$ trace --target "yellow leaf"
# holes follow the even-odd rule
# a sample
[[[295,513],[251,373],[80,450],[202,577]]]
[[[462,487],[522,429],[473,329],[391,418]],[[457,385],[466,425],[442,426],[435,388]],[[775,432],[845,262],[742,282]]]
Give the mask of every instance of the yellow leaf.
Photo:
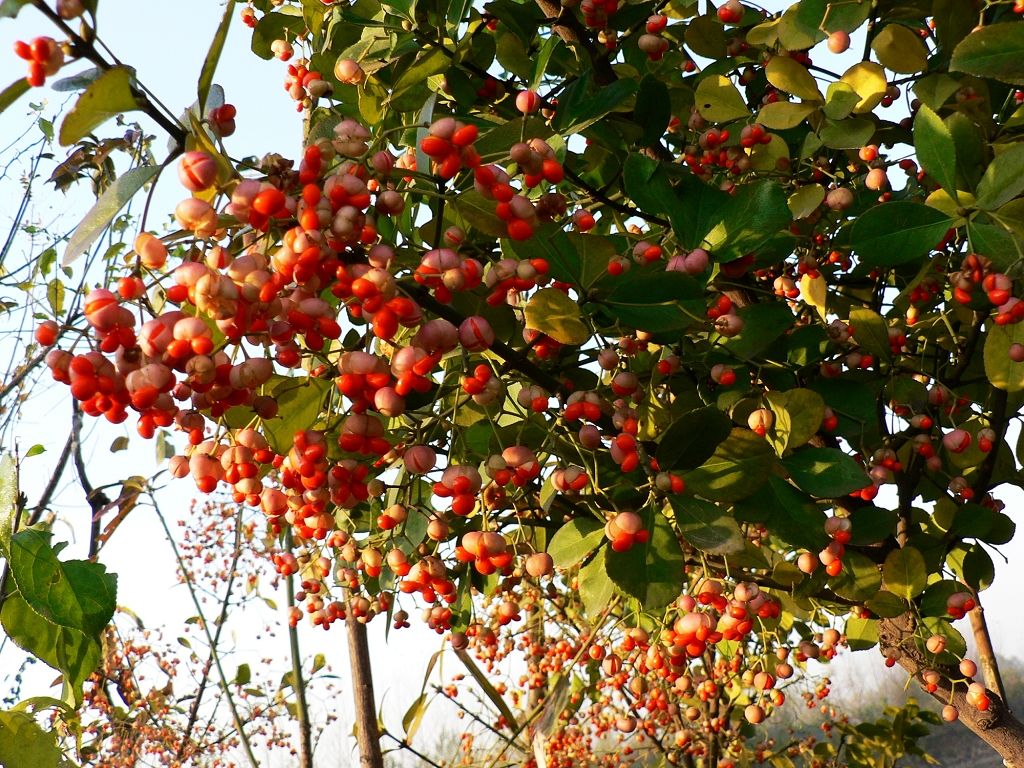
[[[527,327],[540,331],[562,344],[581,344],[590,337],[590,331],[581,319],[581,311],[579,305],[560,290],[553,288],[544,288],[531,297],[525,308],[525,317]]]
[[[826,320],[827,287],[825,279],[819,274],[815,278],[806,273],[801,277],[800,284],[801,296],[805,302],[816,309],[823,320]]]
[[[953,219],[962,219],[962,217],[956,212],[962,208],[968,208],[973,207],[975,199],[971,193],[958,190],[957,194],[960,202],[953,200],[949,194],[944,190],[940,188],[929,195],[925,202],[929,206],[937,209]]]
[[[825,198],[825,189],[819,184],[810,184],[802,187],[788,197],[788,205],[795,219],[805,218],[815,211]]]
[[[763,126],[773,130],[787,130],[795,127],[804,121],[817,107],[812,104],[808,104],[780,101],[767,104],[760,110],[757,120]]]
[[[812,101],[822,101],[823,97],[814,78],[806,68],[788,56],[775,56],[768,63],[765,69],[766,77],[771,84],[783,91],[797,96],[802,99]]]
[[[855,105],[852,111],[858,114],[870,112],[881,102],[888,86],[883,68],[874,62],[862,61],[850,67],[840,80],[851,86],[860,98],[859,102]]]
[[[119,114],[137,109],[139,105],[132,90],[133,71],[125,66],[116,66],[109,69],[87,87],[65,118],[60,128],[59,139],[62,146],[73,145],[103,123]]]
[[[714,122],[724,122],[746,117],[750,114],[741,94],[729,78],[719,75],[713,75],[702,80],[695,90],[695,106],[705,119]]]
[[[774,45],[778,40],[778,28],[780,21],[778,18],[762,23],[752,28],[747,32],[746,39],[747,43],[752,46],[759,46],[769,47]]]
[[[875,37],[872,42],[872,47],[882,65],[893,72],[908,74],[916,73],[926,69],[928,52],[923,40],[909,28],[895,23],[889,23]]]

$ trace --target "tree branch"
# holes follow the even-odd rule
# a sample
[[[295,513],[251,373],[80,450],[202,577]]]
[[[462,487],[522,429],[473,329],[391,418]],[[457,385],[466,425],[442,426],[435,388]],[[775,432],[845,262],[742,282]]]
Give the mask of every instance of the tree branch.
[[[959,710],[961,722],[1002,757],[1006,768],[1021,768],[1020,760],[1024,753],[1024,724],[1012,715],[1001,697],[991,690],[986,690],[991,703],[988,711],[981,711],[967,701],[965,684],[953,684],[949,677],[960,678],[959,670],[934,665],[918,648],[915,641],[916,620],[909,612],[899,617],[881,620],[879,626],[880,647],[900,651],[898,663],[923,685],[922,672],[933,669],[940,673],[937,689],[929,695],[943,704],[953,704]]]

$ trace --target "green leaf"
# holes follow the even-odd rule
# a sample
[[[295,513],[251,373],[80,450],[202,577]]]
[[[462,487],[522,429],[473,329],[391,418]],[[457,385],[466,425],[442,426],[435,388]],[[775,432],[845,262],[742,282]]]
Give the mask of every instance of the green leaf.
[[[580,570],[578,577],[579,592],[584,609],[591,620],[595,620],[609,604],[614,596],[615,588],[606,568],[607,559],[610,549],[604,546],[593,559]]]
[[[854,149],[864,146],[874,134],[876,129],[875,123],[870,120],[851,117],[839,121],[827,120],[821,128],[818,135],[822,143],[827,147],[833,149]]]
[[[953,594],[966,591],[964,585],[958,581],[947,579],[929,584],[920,601],[920,612],[922,616],[941,617],[947,616],[947,600]]]
[[[42,454],[46,452],[46,448],[41,444],[34,444],[26,453],[26,458],[30,458],[34,456]]]
[[[325,397],[332,385],[329,381],[317,378],[300,379],[275,375],[271,380],[273,396],[278,404],[278,416],[263,423],[263,431],[272,449],[279,454],[285,454],[292,448],[295,432],[312,428],[319,418]]]
[[[803,8],[803,2],[792,5],[782,16],[779,22],[778,29],[779,40],[787,50],[800,50],[812,47],[817,42],[827,36],[820,28],[820,16],[817,21],[809,20]]]
[[[530,298],[524,310],[526,326],[544,333],[560,343],[574,345],[581,344],[591,336],[588,326],[581,320],[581,308],[566,293],[556,288],[542,288]]]
[[[913,130],[915,151],[923,168],[946,191],[956,200],[957,195],[956,182],[956,148],[951,132],[934,111],[922,103],[915,117]]]
[[[961,577],[967,585],[978,591],[986,589],[991,585],[995,574],[992,559],[980,544],[975,543],[971,545],[963,545],[953,550],[950,554],[947,561],[955,573]]]
[[[816,35],[815,40],[823,39],[826,33],[842,30],[851,33],[866,21],[872,10],[871,2],[857,2],[849,3],[842,0],[801,0],[800,4],[793,6],[797,20],[808,32]]]
[[[466,651],[459,649],[454,652],[476,681],[487,697],[505,719],[509,727],[514,731],[518,730],[517,720],[503,698],[494,687],[487,675],[483,673]]]
[[[684,32],[685,45],[696,55],[712,59],[717,59],[726,55],[726,38],[723,26],[720,21],[710,12],[689,21]]]
[[[271,48],[272,43],[278,39],[294,39],[305,27],[305,21],[299,8],[285,4],[275,11],[262,16],[253,31],[251,46],[252,51],[258,56],[266,60],[274,59],[274,54]],[[345,56],[349,58],[359,58],[356,56]]]
[[[3,0],[0,4],[0,18],[13,18],[17,16],[22,7],[29,4],[32,0]]]
[[[775,417],[773,427],[766,435],[780,457],[789,449],[805,445],[820,429],[824,415],[825,404],[823,398],[817,393],[805,388],[797,388],[781,392],[769,392],[766,398]]]
[[[826,517],[823,511],[817,507],[810,497],[780,477],[771,476],[761,492],[750,498],[743,500],[736,505],[736,516],[752,520],[757,519],[764,524],[772,535],[793,546],[817,552],[826,545],[828,540],[823,528]]]
[[[44,731],[36,722],[33,716],[25,712],[13,711],[0,711],[0,765],[9,766],[30,766],[34,768],[58,768],[62,762],[62,754],[56,742],[56,731]]]
[[[55,278],[47,284],[47,301],[54,316],[60,316],[63,311],[65,292],[65,287],[63,283],[59,278]]]
[[[882,572],[886,589],[896,595],[905,599],[912,599],[924,591],[927,584],[928,571],[923,557],[918,549],[908,546],[891,551],[886,558]]]
[[[600,545],[604,538],[604,526],[594,518],[575,518],[559,528],[550,541],[547,550],[557,568],[566,569],[573,568],[584,560]]]
[[[667,518],[658,510],[650,507],[640,512],[650,535],[647,543],[637,543],[624,553],[607,550],[606,561],[607,575],[622,592],[639,600],[642,611],[659,611],[673,601],[680,593],[685,560],[676,534]]]
[[[59,132],[60,145],[69,146],[76,143],[106,121],[120,114],[137,109],[139,105],[132,89],[134,71],[128,67],[119,65],[109,69],[86,88],[64,119]]]
[[[1024,363],[1013,362],[1008,354],[1012,344],[1024,344],[1024,324],[1016,323],[1014,324],[998,325],[992,324],[988,329],[983,354],[985,373],[993,387],[1010,392],[1024,391]]]
[[[912,87],[914,94],[920,99],[922,103],[937,111],[960,89],[960,82],[946,74],[935,73],[928,75],[917,80]]]
[[[992,78],[1012,84],[1024,84],[1024,36],[1018,22],[1011,22],[983,26],[965,37],[955,48],[949,66],[950,70],[962,72],[984,78]]]
[[[548,64],[556,48],[561,43],[561,39],[556,35],[551,35],[542,43],[539,51],[536,55],[534,62],[533,74],[530,80],[530,88],[536,90],[541,84],[547,70]]]
[[[704,237],[704,244],[713,254],[716,261],[724,263],[740,258],[760,247],[780,231],[788,228],[792,219],[785,192],[780,185],[772,181],[761,181],[740,186],[736,194],[727,198],[719,210],[719,217]]]
[[[928,50],[920,36],[907,27],[897,23],[891,23],[884,26],[875,36],[872,41],[872,48],[883,66],[896,73],[911,74],[926,70],[927,64]]]
[[[33,527],[18,532],[11,538],[9,558],[11,573],[23,599],[43,618],[56,625],[77,630],[97,638],[112,618],[115,607],[116,587],[116,576],[107,573],[104,565],[80,560],[60,561],[50,543],[52,533]]]
[[[243,663],[238,665],[235,676],[232,682],[235,685],[243,686],[248,684],[251,680],[251,670],[250,665],[246,663]]]
[[[806,104],[783,101],[778,101],[764,105],[759,111],[757,121],[767,128],[774,130],[787,130],[798,126],[812,113],[816,111],[817,106],[813,104]]]
[[[806,101],[821,102],[823,98],[814,78],[804,66],[788,56],[778,55],[770,59],[765,68],[765,72],[768,82],[780,90],[798,97]]]
[[[684,538],[696,548],[710,554],[729,555],[743,551],[746,540],[735,519],[728,511],[711,503],[693,497],[671,496],[670,502],[675,515],[676,527]]]
[[[884,618],[893,618],[904,614],[907,610],[907,603],[903,600],[887,590],[880,590],[872,597],[866,600],[865,604],[868,609],[877,616]]]
[[[5,559],[9,557],[10,542],[14,532],[14,526],[17,514],[18,492],[18,478],[17,467],[12,456],[6,453],[0,457],[0,553]]]
[[[507,237],[507,226],[495,213],[495,205],[473,189],[459,194],[452,204],[455,209],[468,225],[487,235],[494,237]]]
[[[741,94],[732,81],[723,75],[711,75],[701,80],[696,89],[694,99],[695,107],[706,120],[713,122],[726,122],[747,117],[750,112]]]
[[[566,136],[572,133],[579,133],[620,106],[636,92],[638,85],[634,79],[620,79],[609,85],[600,87],[593,93],[588,93],[591,87],[590,70],[584,70],[583,75],[568,87],[560,98],[554,122],[556,131]]]
[[[680,178],[676,187],[671,184],[664,164],[638,153],[630,153],[626,159],[623,171],[623,183],[627,194],[639,208],[649,212],[667,214],[671,222],[674,236],[683,247],[694,248],[700,244],[704,236],[719,219],[721,210],[731,198],[728,194],[703,182],[689,174]]]
[[[701,466],[685,474],[687,489],[712,501],[735,501],[755,494],[768,478],[776,462],[774,452],[768,443],[748,429],[734,428],[728,438],[716,447],[714,454]]]
[[[67,267],[89,249],[105,230],[124,206],[142,187],[159,173],[161,166],[142,166],[130,170],[121,175],[101,196],[81,221],[69,239],[62,263]]]
[[[996,210],[1024,192],[1024,141],[1013,145],[996,155],[994,160],[988,166],[977,188],[976,205],[983,210],[992,211]]]
[[[206,103],[216,69],[226,41],[231,19],[235,13],[235,5],[232,1],[225,5],[225,10],[205,58],[198,82],[197,90],[198,96],[197,104],[202,109]]]
[[[31,608],[18,591],[7,594],[0,612],[0,623],[10,639],[17,645],[54,669],[63,672],[78,704],[82,699],[81,688],[83,683],[99,665],[101,658],[101,647],[99,643],[78,630],[55,625],[44,619]]]
[[[948,618],[942,617],[924,617],[921,622],[922,633],[924,636],[939,635],[946,639],[946,650],[937,656],[937,664],[956,665],[967,653],[967,646],[963,635],[956,629]],[[918,643],[921,650],[925,650],[924,642],[919,639]]]
[[[671,116],[671,103],[668,88],[660,79],[652,75],[646,75],[640,81],[633,116],[633,120],[643,129],[642,144],[646,146],[658,141],[667,129]],[[550,39],[559,39],[554,36]]]
[[[873,310],[861,307],[850,310],[849,323],[852,329],[853,337],[864,350],[883,360],[888,360],[891,356],[891,346],[889,342],[888,327],[884,318]]]
[[[398,77],[391,89],[388,103],[392,109],[402,112],[415,110],[421,106],[424,101],[426,78],[446,71],[450,65],[450,61],[441,50],[431,48],[415,60],[413,64]]]
[[[854,545],[864,545],[881,543],[894,533],[898,517],[895,511],[871,505],[858,506],[849,516],[853,523],[853,531],[850,543]]]
[[[916,260],[934,248],[952,225],[954,221],[936,209],[920,203],[899,201],[880,204],[869,210],[853,222],[850,235],[850,245],[864,264],[871,266],[894,266]]]
[[[838,449],[828,448],[805,447],[798,450],[784,460],[783,463],[797,486],[811,495],[820,498],[837,498],[867,486],[871,481],[860,465],[855,460]]]
[[[823,110],[827,118],[834,120],[841,120],[849,116],[861,98],[850,84],[840,81],[835,81],[829,85],[826,94],[826,102]]]
[[[12,105],[23,95],[29,91],[30,87],[26,78],[22,77],[14,82],[3,90],[0,94],[0,114],[2,114],[6,109]]]
[[[878,642],[879,637],[877,620],[854,617],[847,620],[844,630],[848,646],[853,650],[866,650],[875,646]]]
[[[660,467],[664,471],[676,469],[692,469],[700,466],[712,456],[719,445],[729,437],[732,429],[731,420],[717,408],[710,406],[690,411],[674,421],[665,431],[659,444],[656,456]]]
[[[743,329],[738,335],[724,340],[729,353],[740,359],[749,360],[756,357],[777,340],[793,326],[796,320],[795,316],[784,302],[763,302],[750,305],[741,309],[738,314],[744,321]]]
[[[882,583],[882,576],[876,563],[861,553],[847,549],[842,560],[842,569],[839,575],[830,580],[830,588],[839,596],[851,600],[862,602],[874,596],[878,593]]]

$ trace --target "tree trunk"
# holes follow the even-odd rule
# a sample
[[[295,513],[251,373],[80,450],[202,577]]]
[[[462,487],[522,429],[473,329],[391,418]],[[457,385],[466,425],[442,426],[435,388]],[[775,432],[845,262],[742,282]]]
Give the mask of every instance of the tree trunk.
[[[350,609],[346,621],[352,684],[353,701],[355,706],[355,720],[357,741],[360,757],[360,768],[383,768],[383,761],[370,662],[366,626],[355,619]]]
[[[957,678],[961,676],[957,669],[932,665],[914,642],[915,621],[910,613],[896,618],[880,620],[879,627],[880,646],[884,650],[892,649],[901,652],[897,662],[921,683],[923,670],[933,669],[941,674],[937,690],[931,693],[932,697],[944,704],[951,703],[959,710],[961,722],[1002,757],[1007,768],[1024,768],[1024,724],[1010,713],[1002,698],[991,690],[986,690],[992,706],[986,711],[980,711],[966,701],[967,687],[962,683],[953,686],[948,677]]]

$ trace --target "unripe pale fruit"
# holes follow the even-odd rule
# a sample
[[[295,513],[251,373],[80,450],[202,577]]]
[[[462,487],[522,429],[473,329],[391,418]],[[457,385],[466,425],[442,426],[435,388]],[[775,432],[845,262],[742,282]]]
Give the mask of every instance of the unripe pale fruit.
[[[801,556],[797,558],[797,566],[802,571],[809,574],[818,569],[819,561],[814,555],[809,552],[804,552]]]
[[[515,100],[516,107],[522,114],[531,114],[537,112],[541,105],[541,101],[540,97],[535,91],[529,90],[523,90],[518,93]]]
[[[178,171],[179,180],[189,190],[193,192],[199,192],[212,186],[216,179],[217,171],[216,161],[208,153],[200,151],[189,151],[179,160]]]
[[[845,210],[853,205],[854,201],[854,195],[850,189],[843,187],[839,187],[829,191],[825,199],[825,203],[828,208],[834,211],[840,211]]]
[[[532,577],[537,578],[550,575],[553,571],[553,561],[550,555],[545,552],[531,554],[526,560],[525,565],[526,572]]]
[[[335,77],[344,84],[355,85],[363,81],[365,74],[359,63],[351,59],[339,59],[336,63],[334,69]]]
[[[746,707],[744,711],[745,719],[752,724],[756,725],[761,723],[765,718],[765,711],[760,705],[752,704]]]
[[[839,54],[845,52],[850,47],[850,38],[849,33],[839,30],[830,34],[827,41],[827,46],[830,51],[835,54]]]
[[[960,453],[967,449],[970,445],[972,440],[970,433],[962,429],[955,429],[943,436],[943,444],[946,449],[954,453]]]
[[[165,265],[168,254],[166,247],[161,240],[149,233],[143,232],[137,236],[134,242],[134,248],[142,264],[148,269],[160,269]]]
[[[884,169],[880,168],[874,168],[865,176],[865,186],[869,189],[875,191],[881,191],[888,188],[888,179]]]
[[[412,474],[423,474],[432,470],[436,464],[436,452],[428,446],[424,445],[414,445],[406,450],[404,454],[403,459],[406,470]]]

